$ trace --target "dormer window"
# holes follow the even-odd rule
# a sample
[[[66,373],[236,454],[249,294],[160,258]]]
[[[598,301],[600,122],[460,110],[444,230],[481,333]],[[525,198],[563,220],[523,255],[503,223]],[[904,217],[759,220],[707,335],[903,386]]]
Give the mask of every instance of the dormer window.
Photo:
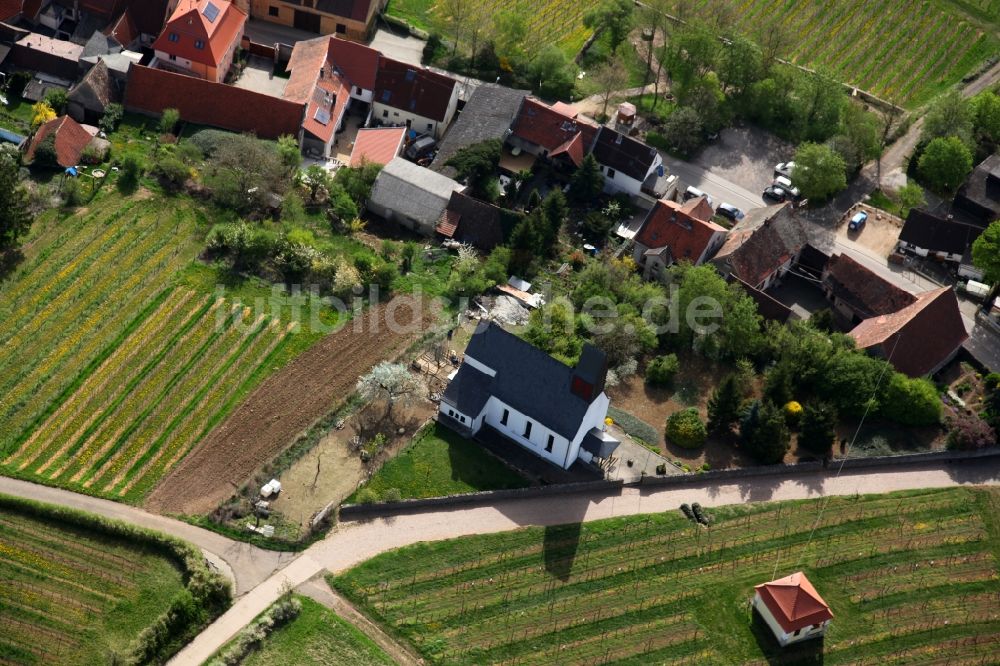
[[[168,41],[173,42],[175,43],[179,41],[179,35],[175,32],[171,32],[168,36]]]
[[[203,40],[197,39],[194,44],[195,48],[198,49],[204,49],[205,44]]]

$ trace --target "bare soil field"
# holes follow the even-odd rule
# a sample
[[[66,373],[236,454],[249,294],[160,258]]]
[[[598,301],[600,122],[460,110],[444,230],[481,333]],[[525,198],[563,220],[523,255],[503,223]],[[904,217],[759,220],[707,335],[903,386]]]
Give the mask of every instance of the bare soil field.
[[[282,451],[300,433],[350,395],[359,377],[380,361],[392,359],[434,325],[439,309],[410,297],[398,297],[387,303],[373,307],[360,317],[327,336],[264,382],[187,456],[150,494],[144,506],[150,510],[166,514],[204,514],[227,498],[263,464]],[[395,321],[394,331],[387,326],[387,316]]]
[[[351,439],[359,433],[351,418],[345,428],[330,431],[312,450],[279,476],[283,491],[270,507],[303,528],[307,528],[312,517],[321,509],[331,503],[340,503],[354,492],[370,474],[374,465],[363,462],[359,452],[351,450]],[[412,438],[414,434],[436,411],[436,405],[422,396],[411,405],[398,411],[394,425],[404,430],[401,435],[395,428],[379,460],[391,458]]]

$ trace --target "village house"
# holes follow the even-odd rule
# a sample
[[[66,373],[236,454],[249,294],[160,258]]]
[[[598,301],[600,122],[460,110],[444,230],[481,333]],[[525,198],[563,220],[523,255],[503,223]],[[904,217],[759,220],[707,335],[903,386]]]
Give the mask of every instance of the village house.
[[[225,80],[243,36],[247,14],[229,0],[181,0],[163,30],[152,46],[156,55],[152,66],[218,83]]]
[[[907,217],[898,239],[898,249],[922,257],[928,257],[957,266],[960,275],[974,278],[983,276],[981,272],[971,265],[971,245],[982,232],[984,228],[952,218],[950,219],[936,215],[924,210],[912,209]]]
[[[601,168],[605,181],[604,191],[611,194],[624,193],[635,198],[645,187],[654,190],[658,177],[663,176],[662,159],[657,150],[642,142],[607,127],[601,127],[591,148],[591,152]]]
[[[439,237],[470,245],[485,253],[489,252],[504,242],[506,236],[521,218],[520,214],[504,210],[493,204],[481,201],[458,191],[454,191],[435,229]]]
[[[933,375],[953,359],[969,336],[962,317],[954,290],[950,286],[915,295],[912,303],[894,312],[875,316],[864,320],[847,333],[860,349],[864,349],[874,356],[888,360],[897,370],[911,377],[919,377]]]
[[[359,167],[366,163],[384,166],[400,155],[404,145],[406,136],[406,129],[402,127],[385,127],[381,128],[360,128],[357,133],[351,153],[349,167]]]
[[[712,261],[721,274],[727,277],[738,278],[754,289],[764,291],[777,283],[794,265],[808,240],[804,227],[796,217],[790,204],[784,203],[752,210],[729,231],[724,242]]]
[[[840,324],[847,328],[852,328],[865,319],[893,313],[913,303],[916,298],[911,293],[900,288],[871,271],[847,255],[838,254],[831,257],[827,263],[821,278],[824,293],[833,306],[833,311]]]
[[[560,102],[550,106],[532,97],[525,97],[510,129],[507,141],[514,156],[523,152],[547,160],[558,168],[571,171],[579,167],[590,150],[599,128],[589,121],[578,117],[577,112],[568,105]]]
[[[387,0],[250,0],[250,14],[252,18],[320,34],[335,34],[356,41],[367,41],[373,32],[376,17],[385,7]]]
[[[618,443],[603,430],[610,400],[604,391],[607,363],[604,353],[589,344],[585,345],[579,361],[571,368],[492,322],[481,322],[470,340],[462,363],[442,396],[438,418],[444,424],[467,436],[472,436],[486,428],[493,430],[538,456],[566,470],[579,459],[589,463],[594,456],[606,458]]]
[[[455,80],[427,69],[380,56],[375,81],[372,115],[374,122],[381,125],[404,126],[419,134],[426,134],[440,139],[449,125],[457,110],[459,89]]]
[[[432,236],[453,192],[465,190],[465,186],[434,171],[417,165],[398,156],[388,163],[377,175],[367,206],[369,211],[389,221],[396,222],[405,227],[427,236]]]
[[[45,142],[51,142],[57,165],[64,168],[74,167],[80,164],[83,153],[89,146],[101,153],[106,153],[110,144],[105,140],[98,138],[70,117],[64,115],[42,124],[36,131],[27,145],[25,156],[25,162],[31,163],[35,161],[38,150]]]
[[[833,617],[829,607],[810,582],[803,572],[796,572],[789,576],[756,586],[753,601],[753,607],[771,630],[781,647],[802,641],[823,636]]]
[[[724,241],[727,230],[711,221],[714,212],[705,197],[697,197],[682,204],[668,200],[659,200],[649,212],[636,236],[633,257],[637,265],[642,267],[644,279],[662,279],[665,275],[664,270],[676,262],[685,261],[695,265],[703,263]]]
[[[953,210],[968,217],[970,222],[984,228],[995,220],[1000,219],[1000,154],[993,154],[987,158],[976,167],[959,189],[953,203]]]
[[[457,175],[456,169],[445,165],[459,150],[487,140],[501,138],[506,135],[528,92],[490,83],[477,85],[457,118],[448,130],[437,148],[437,153],[431,166],[432,169],[452,178]]]
[[[113,103],[120,103],[122,99],[120,87],[112,78],[107,64],[102,60],[92,67],[82,79],[69,90],[68,97],[67,113],[77,121],[83,123],[96,124],[103,116],[108,106]]]

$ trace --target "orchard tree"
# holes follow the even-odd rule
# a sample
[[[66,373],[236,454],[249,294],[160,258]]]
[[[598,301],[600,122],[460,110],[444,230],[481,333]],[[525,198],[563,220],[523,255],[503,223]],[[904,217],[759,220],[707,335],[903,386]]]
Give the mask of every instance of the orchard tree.
[[[842,157],[829,147],[825,145],[807,142],[800,145],[795,154],[792,179],[801,192],[803,197],[814,200],[824,200],[846,187],[845,163]]]
[[[953,194],[972,170],[973,166],[973,159],[972,154],[965,142],[957,135],[933,139],[926,147],[918,162],[918,172],[931,189],[943,194]]]
[[[27,192],[20,179],[18,157],[16,152],[8,149],[0,149],[0,250],[6,249],[15,245],[18,241],[29,229],[33,219],[29,209]]]
[[[591,74],[592,77],[599,87],[602,104],[601,118],[607,118],[607,108],[613,94],[625,85],[628,73],[621,56],[616,54],[611,57],[607,62]]]
[[[973,264],[984,272],[984,278],[991,284],[1000,283],[1000,220],[993,222],[974,242],[972,246],[972,254]]]
[[[616,53],[618,48],[626,39],[634,24],[634,11],[635,3],[631,0],[604,0],[601,4],[587,12],[584,16],[583,22],[586,27],[593,30],[603,29],[608,33],[612,54]]]
[[[370,372],[359,379],[356,387],[359,394],[363,399],[371,401],[386,401],[385,419],[391,419],[393,408],[396,403],[405,403],[413,398],[419,388],[419,383],[404,364],[381,362],[373,368]]]

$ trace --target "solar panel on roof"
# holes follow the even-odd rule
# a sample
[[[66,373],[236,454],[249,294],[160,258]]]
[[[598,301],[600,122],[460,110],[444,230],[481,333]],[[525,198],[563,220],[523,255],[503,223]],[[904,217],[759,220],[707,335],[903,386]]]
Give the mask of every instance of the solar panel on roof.
[[[219,9],[216,5],[209,1],[206,5],[203,11],[203,14],[210,23],[214,23],[214,22],[218,17],[220,13]]]
[[[324,125],[328,124],[330,120],[330,114],[329,110],[322,108],[317,108],[315,115],[315,119],[320,123]]]

